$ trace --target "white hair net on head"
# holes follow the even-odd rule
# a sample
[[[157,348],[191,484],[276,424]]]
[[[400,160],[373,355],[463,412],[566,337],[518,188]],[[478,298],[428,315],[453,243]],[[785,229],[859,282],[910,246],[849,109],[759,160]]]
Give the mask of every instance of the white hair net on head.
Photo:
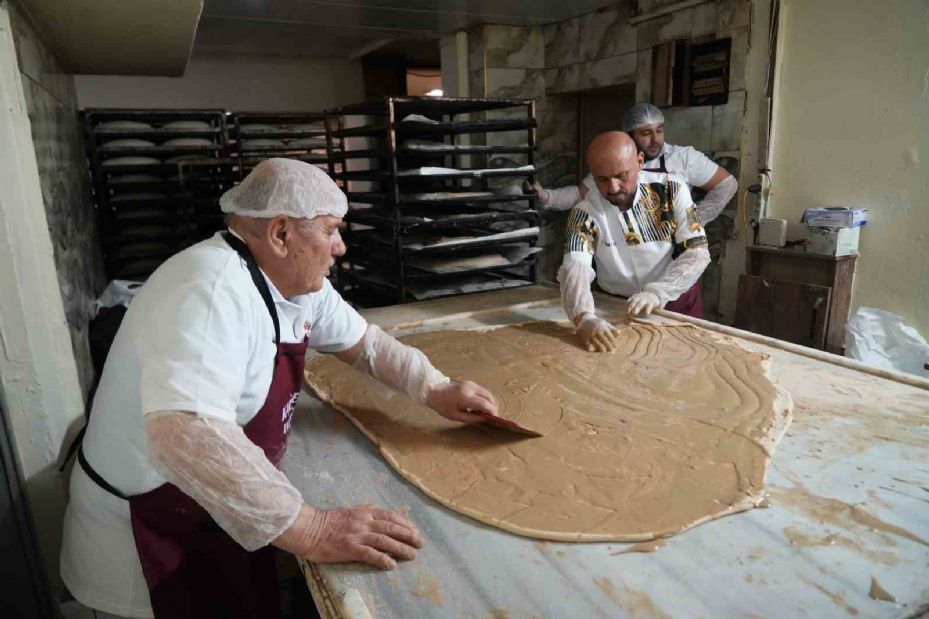
[[[652,104],[645,102],[639,102],[630,107],[623,116],[623,131],[630,132],[644,125],[665,123],[665,119],[661,110]]]
[[[240,184],[225,192],[219,199],[222,212],[257,218],[269,218],[281,215],[297,218],[311,219],[321,215],[344,217],[348,209],[346,196],[331,178],[316,166],[296,160],[281,158],[272,158],[260,162],[245,178]]]

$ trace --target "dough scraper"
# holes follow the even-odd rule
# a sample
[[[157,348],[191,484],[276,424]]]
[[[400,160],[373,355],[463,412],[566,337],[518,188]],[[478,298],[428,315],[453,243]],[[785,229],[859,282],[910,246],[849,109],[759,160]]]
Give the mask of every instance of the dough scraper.
[[[516,433],[534,437],[540,437],[545,436],[539,432],[526,427],[512,420],[488,413],[484,411],[471,409],[467,412],[478,416],[491,425]]]

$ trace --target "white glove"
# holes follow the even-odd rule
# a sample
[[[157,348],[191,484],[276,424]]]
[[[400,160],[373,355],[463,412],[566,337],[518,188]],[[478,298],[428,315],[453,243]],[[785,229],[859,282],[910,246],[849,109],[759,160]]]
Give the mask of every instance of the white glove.
[[[580,192],[576,185],[572,185],[557,189],[545,189],[537,182],[533,184],[533,189],[537,192],[540,204],[549,210],[568,210],[581,200]]]
[[[363,339],[363,348],[354,364],[354,368],[399,391],[404,393],[417,402],[425,403],[430,391],[436,387],[451,383],[450,379],[435,368],[420,350],[403,344],[385,333],[376,325],[369,324]]]
[[[660,307],[677,298],[692,287],[698,280],[707,266],[710,262],[710,255],[707,247],[696,247],[686,250],[672,262],[659,279],[644,286],[644,290],[658,296],[660,300]],[[630,298],[630,308],[632,300],[636,295]]]
[[[584,313],[593,315],[595,311],[593,296],[591,290],[591,284],[597,275],[590,265],[566,257],[557,274],[557,279],[560,285],[562,304],[566,314],[572,321],[578,316]]]
[[[577,325],[576,330],[576,334],[580,337],[583,347],[590,352],[611,352],[615,350],[617,342],[615,337],[619,334],[619,330],[606,321],[592,314],[586,314]]]
[[[640,314],[649,315],[653,310],[661,308],[664,304],[658,295],[648,291],[644,291],[633,295],[628,299],[627,308],[627,314],[634,315]]]
[[[723,211],[738,189],[738,184],[735,178],[730,175],[721,181],[709,191],[702,201],[696,205],[699,221],[704,224],[708,223],[716,218]]]
[[[224,531],[249,552],[268,545],[294,523],[304,504],[301,494],[267,458],[263,450],[246,437],[242,428],[233,422],[176,411],[149,413],[144,417],[153,467],[162,476],[192,498],[208,512]]]

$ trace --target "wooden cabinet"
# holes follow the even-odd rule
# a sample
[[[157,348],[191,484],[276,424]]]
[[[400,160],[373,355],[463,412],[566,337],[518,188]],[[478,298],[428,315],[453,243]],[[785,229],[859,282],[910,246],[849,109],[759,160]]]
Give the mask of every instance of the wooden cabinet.
[[[841,355],[844,347],[844,334],[850,306],[853,277],[858,255],[838,257],[777,248],[750,246],[747,250],[747,274],[740,276],[735,323],[735,327]]]

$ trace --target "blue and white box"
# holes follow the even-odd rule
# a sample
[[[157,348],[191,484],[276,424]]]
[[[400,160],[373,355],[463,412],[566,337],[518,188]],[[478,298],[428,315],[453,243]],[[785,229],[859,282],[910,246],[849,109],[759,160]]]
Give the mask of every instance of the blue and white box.
[[[809,226],[830,227],[859,227],[865,225],[867,221],[867,208],[845,207],[830,207],[826,208],[816,208],[806,209],[803,216],[803,222]]]

